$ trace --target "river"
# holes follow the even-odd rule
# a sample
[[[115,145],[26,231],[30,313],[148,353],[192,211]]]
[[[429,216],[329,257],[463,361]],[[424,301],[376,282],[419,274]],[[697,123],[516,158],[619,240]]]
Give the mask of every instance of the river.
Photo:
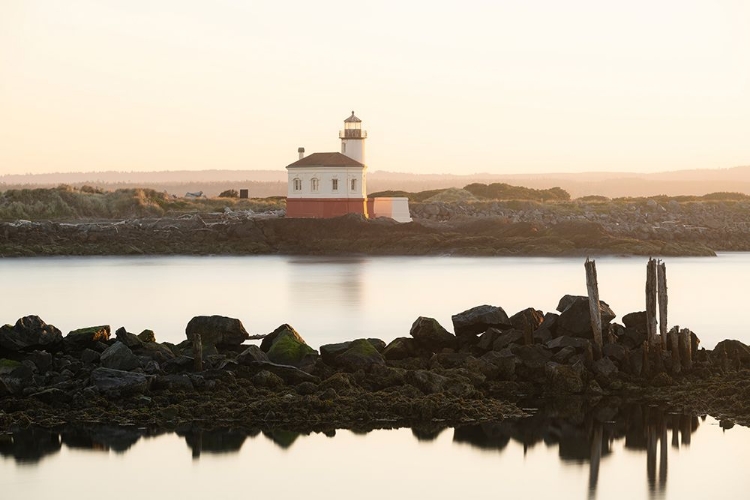
[[[0,259],[3,296],[0,321],[13,324],[20,317],[33,314],[67,332],[82,327],[104,324],[138,333],[144,329],[154,329],[158,341],[180,342],[185,339],[185,327],[192,316],[216,314],[239,318],[251,334],[266,334],[285,322],[293,326],[313,346],[371,336],[387,341],[407,334],[417,316],[433,317],[452,332],[451,315],[483,303],[502,306],[509,315],[529,307],[553,312],[563,294],[586,294],[583,258],[380,257],[330,257],[254,256],[246,257],[111,257]],[[735,338],[750,344],[750,335],[740,313],[746,306],[745,288],[750,281],[750,253],[724,253],[715,258],[666,258],[669,295],[669,324],[689,328],[699,335],[702,347],[713,348],[720,339]],[[620,319],[624,314],[645,309],[646,257],[607,257],[596,259],[601,299],[608,303]]]

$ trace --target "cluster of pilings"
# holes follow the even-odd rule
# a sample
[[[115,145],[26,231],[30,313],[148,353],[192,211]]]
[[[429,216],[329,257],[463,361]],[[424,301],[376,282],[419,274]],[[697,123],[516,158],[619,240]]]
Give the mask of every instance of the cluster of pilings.
[[[660,260],[649,258],[647,265],[645,292],[646,296],[647,340],[643,342],[643,366],[644,374],[661,371],[663,366],[662,353],[671,353],[671,369],[674,374],[686,370],[691,370],[693,353],[692,340],[693,333],[687,328],[680,329],[677,325],[668,330],[668,302],[666,264]],[[594,343],[594,359],[601,357],[602,341],[602,325],[596,268],[595,261],[587,258],[585,264],[587,286]]]

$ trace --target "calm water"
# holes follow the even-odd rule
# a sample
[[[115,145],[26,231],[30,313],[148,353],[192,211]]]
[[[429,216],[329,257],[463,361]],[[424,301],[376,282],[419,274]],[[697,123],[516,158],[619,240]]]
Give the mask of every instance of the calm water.
[[[655,408],[632,407],[620,412],[605,408],[576,418],[549,417],[539,413],[532,418],[451,429],[440,428],[384,430],[361,433],[338,431],[333,437],[321,434],[299,435],[287,432],[264,433],[229,430],[207,432],[190,429],[150,437],[145,429],[67,428],[54,431],[28,429],[0,437],[0,490],[5,498],[41,499],[45,498],[108,499],[157,498],[203,499],[208,498],[412,499],[500,498],[611,499],[746,499],[750,493],[750,478],[745,471],[750,444],[750,429],[737,427],[724,431],[714,419],[664,413]]]
[[[377,337],[387,341],[407,334],[417,316],[432,316],[452,331],[451,315],[481,304],[500,305],[510,314],[529,307],[553,312],[562,294],[586,294],[583,258],[473,258],[439,257],[310,258],[282,256],[255,257],[126,257],[25,259],[0,259],[0,276],[4,285],[0,305],[0,322],[13,323],[20,317],[34,313],[64,331],[100,324],[110,324],[113,331],[122,325],[135,334],[149,327],[156,332],[157,340],[175,342],[185,340],[184,327],[193,316],[217,314],[240,318],[251,335],[268,333],[284,322],[293,325],[312,346],[364,337]],[[702,346],[711,348],[723,338],[736,338],[750,344],[750,333],[743,319],[746,306],[746,287],[750,280],[750,253],[732,253],[713,258],[666,258],[669,290],[670,323],[693,329],[702,340]],[[644,310],[645,258],[623,257],[597,258],[600,295],[620,317],[629,312]]]

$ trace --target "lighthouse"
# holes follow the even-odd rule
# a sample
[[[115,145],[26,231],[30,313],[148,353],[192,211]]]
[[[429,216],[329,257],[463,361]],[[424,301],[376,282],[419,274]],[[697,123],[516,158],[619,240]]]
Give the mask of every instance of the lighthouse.
[[[349,214],[360,214],[366,218],[381,217],[388,217],[400,222],[410,222],[411,218],[406,197],[389,197],[367,198],[365,151],[365,141],[368,133],[362,130],[362,122],[353,112],[344,121],[344,129],[339,131],[339,137],[341,141],[341,152],[314,153],[305,157],[305,147],[298,148],[298,160],[286,166],[288,174],[288,191],[286,205],[286,218],[326,218],[337,217]]]
[[[336,217],[351,213],[360,214],[368,218],[366,190],[366,167],[364,163],[364,144],[367,134],[361,128],[361,120],[353,114],[344,121],[344,130],[339,131],[342,153],[336,152],[315,153],[305,156],[305,148],[298,148],[299,159],[286,167],[288,174],[288,187],[286,216],[297,218],[323,218]]]
[[[350,116],[344,122],[344,129],[338,133],[341,140],[341,153],[358,162],[366,165],[365,158],[365,141],[367,137],[367,132],[362,130],[362,121],[355,115],[353,110]]]

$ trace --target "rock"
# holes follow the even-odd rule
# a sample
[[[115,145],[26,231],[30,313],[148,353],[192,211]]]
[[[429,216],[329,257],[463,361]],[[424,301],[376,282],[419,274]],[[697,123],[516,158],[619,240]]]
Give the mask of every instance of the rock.
[[[442,392],[444,388],[448,383],[449,378],[426,370],[414,370],[412,371],[408,371],[405,375],[405,379],[407,383],[417,388],[425,394],[434,394]]]
[[[619,371],[617,367],[609,357],[603,357],[593,363],[592,369],[596,374],[604,377],[609,378]]]
[[[251,345],[245,350],[237,356],[236,361],[241,365],[249,365],[253,363],[264,362],[269,362],[267,354],[261,350],[259,346]]]
[[[552,356],[551,361],[562,364],[566,363],[572,356],[576,354],[575,348],[571,346],[566,346],[559,350]]]
[[[153,342],[147,342],[141,344],[140,348],[135,351],[138,355],[145,356],[159,363],[163,363],[166,361],[175,357],[175,355],[170,348],[165,345]]]
[[[54,358],[52,354],[46,351],[33,351],[29,359],[35,364],[40,373],[44,373],[51,369],[53,365]]]
[[[637,328],[631,327],[626,327],[618,337],[618,342],[624,346],[629,349],[633,349],[641,346],[648,336],[645,329],[641,330]]]
[[[47,404],[53,405],[63,403],[67,403],[72,400],[72,396],[65,391],[58,388],[48,388],[30,395],[32,397]]]
[[[202,344],[220,347],[232,347],[240,345],[250,337],[239,319],[231,318],[223,316],[214,315],[210,316],[197,316],[192,318],[189,322],[186,328],[186,338],[192,342],[194,335],[199,334],[201,335]]]
[[[8,375],[12,373],[15,369],[21,366],[21,362],[13,360],[2,358],[0,361],[0,375]]]
[[[727,359],[732,361],[737,360],[743,365],[750,363],[750,347],[737,340],[730,340],[726,339],[718,343],[714,349],[712,355],[712,359],[719,360],[725,355]]]
[[[458,314],[452,316],[452,320],[456,337],[478,335],[484,332],[489,328],[496,328],[501,330],[508,329],[512,327],[510,320],[504,310],[500,307],[488,305],[482,305],[470,309]]]
[[[275,389],[284,386],[284,382],[282,378],[275,374],[267,370],[263,370],[252,377],[252,381],[254,385],[271,389]]]
[[[483,355],[479,359],[494,365],[498,370],[494,377],[497,380],[503,380],[507,381],[515,379],[516,358],[512,356],[506,356],[497,351],[491,351]]]
[[[616,344],[610,343],[604,345],[602,349],[602,354],[607,357],[611,359],[615,360],[621,365],[628,360],[629,356],[629,350],[621,344]]]
[[[151,330],[149,329],[145,329],[139,334],[137,336],[139,340],[144,343],[156,342],[155,333]]]
[[[387,346],[383,352],[385,359],[390,360],[399,360],[414,357],[416,353],[415,339],[411,338],[400,337],[395,339],[390,343]]]
[[[303,362],[306,356],[313,356],[318,353],[304,342],[304,340],[290,325],[284,324],[263,339],[260,347],[267,355],[270,361],[278,364],[282,364],[294,366],[300,366]]]
[[[132,349],[142,346],[142,341],[134,334],[127,332],[124,327],[120,327],[115,333],[117,340],[119,341],[129,348]]]
[[[527,308],[515,314],[509,318],[511,324],[513,328],[522,332],[528,331],[533,333],[536,329],[540,327],[544,320],[544,316],[541,311],[536,310],[532,308]]]
[[[174,373],[178,372],[191,370],[194,366],[194,358],[182,355],[180,355],[168,360],[162,364],[164,370],[168,373]]]
[[[640,330],[644,332],[647,330],[647,318],[646,311],[640,311],[638,312],[632,312],[627,314],[622,317],[622,321],[625,327],[630,328],[634,328]]]
[[[582,338],[566,336],[560,336],[549,341],[545,344],[547,348],[555,351],[567,347],[571,347],[578,351],[583,351],[589,348],[592,343],[588,340]]]
[[[48,325],[37,316],[27,316],[19,319],[13,327],[9,325],[0,326],[0,349],[3,349],[14,352],[25,350],[49,348],[56,348],[62,340],[62,332],[52,325]]]
[[[128,347],[121,342],[117,341],[101,354],[100,361],[102,367],[116,370],[129,371],[135,369],[140,365],[138,359]]]
[[[578,394],[583,392],[584,388],[584,374],[585,370],[583,364],[579,362],[572,365],[564,365],[552,362],[545,363],[545,373],[549,391],[557,393],[569,393]]]
[[[480,335],[477,347],[483,351],[488,351],[492,350],[494,342],[499,336],[503,334],[502,331],[494,328],[490,328]]]
[[[513,329],[505,332],[497,338],[493,344],[492,349],[496,351],[499,351],[506,347],[510,345],[518,342],[522,340],[524,336],[524,332],[519,330]]]
[[[438,352],[444,348],[455,348],[456,344],[456,337],[443,328],[436,319],[420,316],[415,321],[411,327],[410,334],[415,340],[418,347],[425,349],[431,352]]]
[[[110,325],[102,325],[100,326],[89,327],[71,331],[64,337],[63,341],[72,347],[82,349],[88,347],[92,347],[99,342],[106,342],[110,337]]]
[[[537,370],[543,368],[547,362],[552,358],[552,352],[539,345],[531,345],[527,346],[517,346],[512,349],[513,354],[518,357],[521,364],[525,367],[531,370]]]
[[[319,378],[292,366],[275,364],[267,361],[259,361],[255,362],[251,362],[250,366],[261,371],[268,371],[280,377],[286,384],[295,385],[304,382],[311,382],[316,384],[320,382]]]
[[[561,304],[568,303],[567,307],[562,311],[557,322],[557,335],[561,336],[565,335],[590,339],[593,339],[593,332],[591,326],[591,318],[589,308],[588,297],[578,296],[565,301],[561,299]],[[614,319],[615,315],[605,302],[600,301],[600,310],[602,318],[602,325],[604,329],[608,323]]]
[[[114,393],[126,395],[141,394],[148,390],[152,379],[146,375],[119,370],[101,367],[93,370],[90,377],[91,385],[106,393]]]
[[[367,371],[374,365],[385,365],[385,359],[369,341],[365,339],[359,339],[351,342],[350,348],[340,354],[333,359],[334,364],[343,368],[349,371],[356,371],[360,369]]]
[[[354,341],[348,341],[346,342],[331,344],[327,344],[320,347],[320,353],[323,360],[326,364],[333,365],[336,357],[350,349]],[[365,339],[379,352],[383,352],[386,347],[385,343],[379,339]]]
[[[153,381],[152,385],[154,389],[158,389],[185,392],[193,392],[195,388],[189,376],[184,374],[170,374],[168,375],[157,376]]]

